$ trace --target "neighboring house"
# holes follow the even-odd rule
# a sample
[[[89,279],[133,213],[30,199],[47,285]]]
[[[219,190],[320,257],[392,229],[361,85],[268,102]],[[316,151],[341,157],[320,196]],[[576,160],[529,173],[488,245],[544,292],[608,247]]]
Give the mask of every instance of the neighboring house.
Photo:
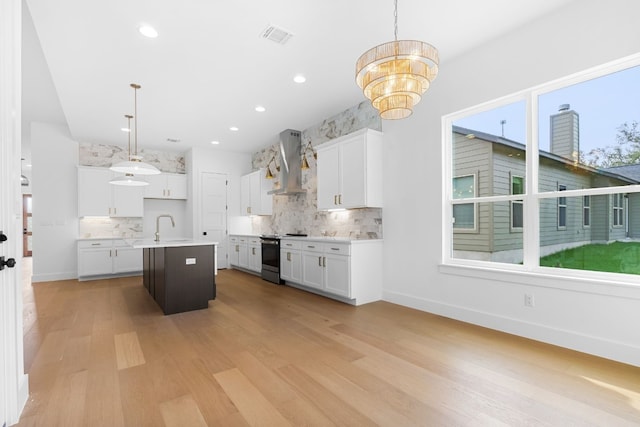
[[[540,255],[545,255],[590,243],[605,243],[630,237],[640,237],[640,194],[621,194],[577,197],[562,197],[540,200]],[[453,126],[453,197],[457,198],[520,194],[525,192],[525,166],[526,148],[523,144],[498,136]],[[485,202],[453,205],[454,256],[460,258],[515,263],[522,262],[523,205],[521,201]],[[640,165],[623,171],[618,168],[600,170],[578,163],[579,143],[579,115],[564,104],[556,115],[551,116],[551,152],[539,151],[539,180],[541,192],[630,185],[640,183]]]

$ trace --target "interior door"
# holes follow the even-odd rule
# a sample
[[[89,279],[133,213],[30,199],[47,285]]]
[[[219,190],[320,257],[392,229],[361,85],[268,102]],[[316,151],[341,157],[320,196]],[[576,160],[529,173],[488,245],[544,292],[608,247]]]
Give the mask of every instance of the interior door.
[[[206,240],[214,241],[218,242],[217,251],[217,269],[228,268],[227,259],[228,248],[227,241],[227,190],[228,180],[226,174],[206,172],[202,172],[200,177],[201,181],[201,215],[202,233],[200,237]]]
[[[25,399],[24,390],[28,390],[23,361],[21,257],[22,251],[21,163],[21,91],[20,78],[21,14],[22,6],[19,0],[2,0],[0,4],[0,102],[0,182],[2,186],[0,193],[0,230],[5,238],[0,236],[0,256],[4,257],[3,268],[0,272],[0,425],[11,425],[17,422]]]
[[[32,194],[23,194],[23,257],[32,257]]]

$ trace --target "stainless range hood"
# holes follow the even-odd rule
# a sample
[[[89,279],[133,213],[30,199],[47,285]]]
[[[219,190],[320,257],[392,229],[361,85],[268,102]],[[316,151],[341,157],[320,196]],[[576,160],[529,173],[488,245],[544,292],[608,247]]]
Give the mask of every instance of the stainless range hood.
[[[268,192],[268,194],[275,195],[293,195],[307,192],[302,188],[301,157],[300,153],[301,147],[301,132],[291,129],[287,129],[279,134],[278,149],[280,153],[280,170],[279,174],[280,188]]]

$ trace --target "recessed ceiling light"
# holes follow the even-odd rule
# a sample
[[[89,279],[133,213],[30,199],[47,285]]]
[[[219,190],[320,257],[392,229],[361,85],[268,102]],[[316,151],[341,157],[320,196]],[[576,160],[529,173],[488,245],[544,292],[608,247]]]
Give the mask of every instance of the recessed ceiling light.
[[[158,37],[158,33],[152,26],[145,24],[141,25],[138,29],[141,34],[145,36],[150,38],[154,38]]]
[[[258,112],[265,112],[266,110],[266,108],[260,105],[259,105],[255,107],[255,111]]]
[[[221,143],[220,142],[216,140],[215,140],[211,141],[212,146],[213,145],[217,145]]]
[[[231,131],[235,131],[234,132],[239,130],[239,128],[234,126],[233,126],[229,128]]]
[[[295,76],[294,75],[293,81],[297,83],[302,83],[306,82],[306,78],[304,75],[300,74],[299,74]]]

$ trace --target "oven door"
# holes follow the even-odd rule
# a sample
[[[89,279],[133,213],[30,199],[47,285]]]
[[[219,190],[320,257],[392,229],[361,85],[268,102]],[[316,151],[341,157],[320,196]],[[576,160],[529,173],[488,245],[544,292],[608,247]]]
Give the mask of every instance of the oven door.
[[[261,275],[263,279],[280,284],[280,276],[279,272],[280,268],[280,242],[276,239],[262,239],[261,243],[262,255],[262,264]]]

